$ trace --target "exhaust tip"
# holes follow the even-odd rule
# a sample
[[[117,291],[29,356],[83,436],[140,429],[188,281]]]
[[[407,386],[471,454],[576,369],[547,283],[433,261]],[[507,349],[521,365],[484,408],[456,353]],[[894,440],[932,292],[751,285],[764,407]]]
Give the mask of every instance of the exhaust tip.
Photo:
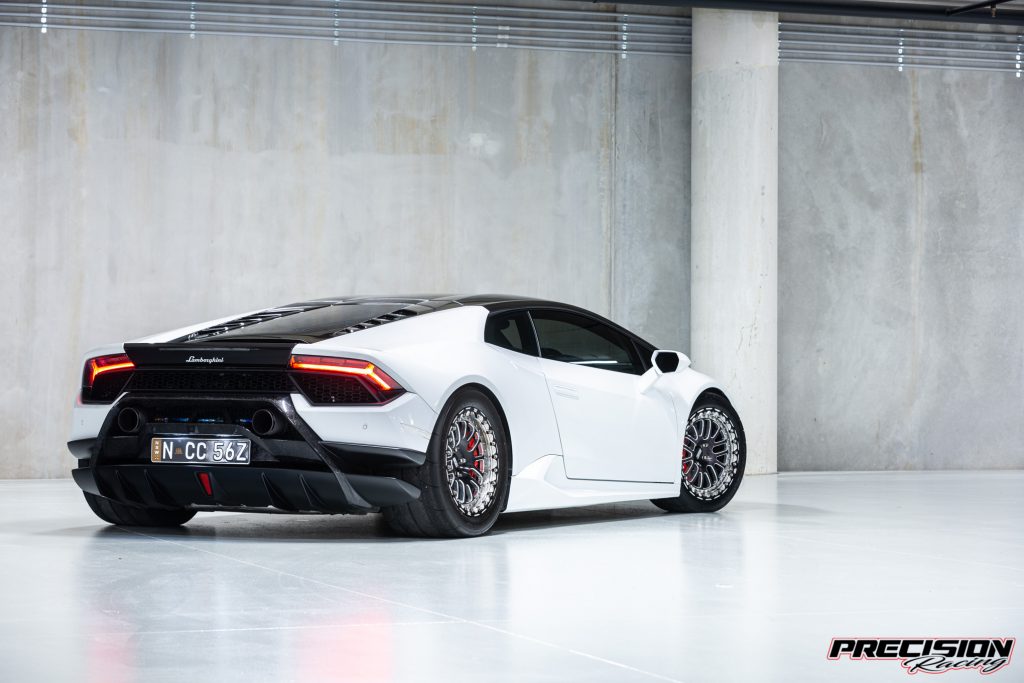
[[[259,436],[272,436],[282,431],[284,426],[282,420],[273,412],[267,409],[260,409],[255,411],[252,417],[251,424],[252,431]]]
[[[117,420],[118,428],[122,431],[129,434],[137,433],[145,424],[145,416],[137,409],[128,407],[123,409],[118,413]]]

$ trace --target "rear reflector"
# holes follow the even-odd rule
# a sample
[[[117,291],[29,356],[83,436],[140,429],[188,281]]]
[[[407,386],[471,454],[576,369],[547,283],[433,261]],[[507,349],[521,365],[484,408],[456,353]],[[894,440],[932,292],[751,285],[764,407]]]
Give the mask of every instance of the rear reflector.
[[[207,496],[213,496],[211,478],[209,473],[203,472],[199,472],[198,477],[200,484],[203,490]]]

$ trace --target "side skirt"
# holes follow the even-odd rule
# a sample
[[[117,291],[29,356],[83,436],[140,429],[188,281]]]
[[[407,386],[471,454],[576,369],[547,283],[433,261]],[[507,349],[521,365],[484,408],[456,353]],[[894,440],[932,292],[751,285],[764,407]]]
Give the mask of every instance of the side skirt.
[[[572,507],[608,503],[671,497],[679,495],[679,484],[624,482],[615,481],[570,479],[566,476],[563,457],[559,455],[548,455],[537,460],[512,477],[510,495],[506,512],[515,512]]]

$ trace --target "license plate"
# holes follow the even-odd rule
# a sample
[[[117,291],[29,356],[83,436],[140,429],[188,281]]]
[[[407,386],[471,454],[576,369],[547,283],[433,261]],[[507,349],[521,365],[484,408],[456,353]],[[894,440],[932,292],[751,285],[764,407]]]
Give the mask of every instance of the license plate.
[[[151,440],[151,462],[158,463],[212,464],[246,465],[250,462],[251,442],[247,439],[218,438],[202,439],[187,437],[156,437]]]

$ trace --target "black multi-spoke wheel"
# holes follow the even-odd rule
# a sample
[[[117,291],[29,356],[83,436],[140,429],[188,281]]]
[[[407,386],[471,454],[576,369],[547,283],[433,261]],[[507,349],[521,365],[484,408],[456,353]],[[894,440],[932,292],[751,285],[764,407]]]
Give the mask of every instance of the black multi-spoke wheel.
[[[394,530],[403,535],[442,537],[464,537],[481,535],[490,529],[507,502],[511,469],[511,450],[499,411],[489,397],[480,390],[469,388],[456,393],[445,407],[432,435],[425,464],[414,470],[403,470],[395,472],[421,490],[418,500],[403,505],[383,508],[385,519]]]
[[[653,500],[654,504],[668,511],[685,512],[708,512],[720,509],[731,500],[739,486],[745,466],[745,439],[742,426],[735,412],[726,400],[716,395],[704,395],[694,407],[685,428],[682,451],[680,496],[672,498]]]
[[[693,496],[702,500],[714,500],[728,489],[736,475],[736,468],[739,458],[739,436],[735,425],[730,417],[722,408],[714,406],[704,406],[689,418],[684,438],[682,465],[682,483]]]
[[[493,425],[484,413],[475,406],[470,405],[459,410],[449,426],[445,447],[445,466],[449,492],[457,508],[467,517],[477,517],[486,513],[492,507],[498,487],[500,465],[498,447]]]

